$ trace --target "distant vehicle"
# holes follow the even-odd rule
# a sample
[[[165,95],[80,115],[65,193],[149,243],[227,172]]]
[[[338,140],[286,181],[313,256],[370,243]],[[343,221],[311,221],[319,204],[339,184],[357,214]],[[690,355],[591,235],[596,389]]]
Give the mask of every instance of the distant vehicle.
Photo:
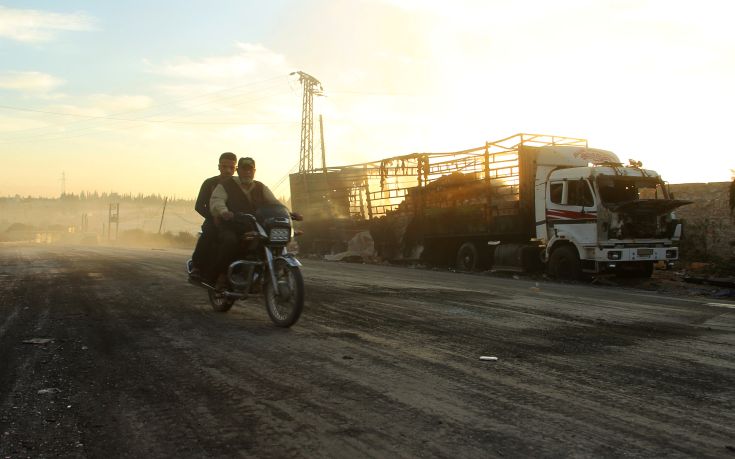
[[[585,273],[615,272],[623,276],[651,276],[655,262],[673,263],[679,256],[677,243],[682,233],[682,224],[671,211],[690,202],[673,199],[659,174],[632,160],[625,166],[613,152],[588,147],[585,139],[544,135],[518,134],[474,149],[449,153],[418,153],[394,157],[371,163],[330,169],[331,204],[336,208],[337,187],[331,184],[347,184],[351,220],[367,220],[377,248],[388,258],[420,259],[431,263],[455,265],[460,270],[470,271],[482,268],[521,270],[546,269],[554,278],[575,280]],[[309,182],[318,184],[321,180],[314,176]],[[302,183],[292,179],[292,196],[294,186]]]
[[[262,206],[255,214],[236,213],[232,223],[242,237],[242,245],[237,260],[230,264],[227,271],[227,289],[220,291],[206,282],[195,282],[206,289],[213,309],[219,312],[228,312],[236,301],[247,298],[253,294],[262,294],[269,318],[279,327],[289,327],[296,323],[302,313],[304,302],[304,286],[302,274],[300,270],[301,264],[292,254],[287,252],[286,247],[294,235],[292,220],[302,218],[297,214],[289,213],[285,207],[277,205]],[[192,260],[187,261],[187,271],[191,275],[192,267]]]

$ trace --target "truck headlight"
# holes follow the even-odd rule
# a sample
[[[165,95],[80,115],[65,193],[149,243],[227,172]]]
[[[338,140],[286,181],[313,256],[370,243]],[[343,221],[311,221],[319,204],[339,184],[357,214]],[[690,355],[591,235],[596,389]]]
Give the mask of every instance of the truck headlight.
[[[608,259],[613,260],[620,260],[622,255],[622,252],[620,251],[609,251],[607,255],[608,255]]]
[[[678,256],[678,250],[676,249],[667,249],[665,253],[665,258],[670,259],[676,259]]]

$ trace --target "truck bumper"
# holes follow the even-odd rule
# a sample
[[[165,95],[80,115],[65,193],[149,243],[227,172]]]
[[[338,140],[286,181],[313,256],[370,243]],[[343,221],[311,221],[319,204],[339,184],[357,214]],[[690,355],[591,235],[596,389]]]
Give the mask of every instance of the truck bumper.
[[[622,265],[632,264],[637,265],[647,262],[665,262],[669,268],[678,257],[679,253],[678,247],[638,247],[616,248],[607,248],[592,247],[585,249],[588,262],[593,260],[597,271],[619,270]]]

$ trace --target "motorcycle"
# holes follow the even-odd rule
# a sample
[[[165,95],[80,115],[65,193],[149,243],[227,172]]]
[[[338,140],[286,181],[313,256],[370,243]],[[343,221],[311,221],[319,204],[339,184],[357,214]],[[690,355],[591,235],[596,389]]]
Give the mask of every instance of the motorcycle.
[[[206,281],[191,281],[207,290],[212,308],[218,312],[228,312],[235,302],[259,294],[263,295],[267,313],[276,326],[289,327],[296,323],[302,313],[304,302],[304,284],[299,262],[292,253],[288,253],[286,245],[294,238],[293,220],[301,220],[301,216],[290,212],[282,205],[267,205],[258,209],[254,215],[237,212],[228,224],[233,225],[241,241],[239,252],[236,260],[229,265],[226,275],[227,287],[223,290],[219,290]],[[192,260],[187,261],[187,270],[190,275],[193,268]]]

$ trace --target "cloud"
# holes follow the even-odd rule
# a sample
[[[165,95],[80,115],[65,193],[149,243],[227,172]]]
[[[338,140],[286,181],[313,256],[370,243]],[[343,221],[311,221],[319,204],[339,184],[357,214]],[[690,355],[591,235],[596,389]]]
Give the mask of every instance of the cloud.
[[[30,9],[14,9],[0,6],[0,36],[21,42],[32,43],[52,40],[58,31],[77,31],[92,30],[94,26],[94,19],[83,13],[62,14]]]
[[[5,89],[35,93],[46,93],[56,88],[65,82],[51,75],[39,72],[31,71],[9,71],[7,72],[0,72],[0,89]]]
[[[231,80],[243,77],[251,77],[255,75],[271,75],[275,73],[284,73],[288,71],[284,57],[259,44],[237,43],[239,52],[231,55],[207,57],[199,59],[183,57],[159,65],[151,64],[151,72],[170,77],[209,81],[224,80]]]

